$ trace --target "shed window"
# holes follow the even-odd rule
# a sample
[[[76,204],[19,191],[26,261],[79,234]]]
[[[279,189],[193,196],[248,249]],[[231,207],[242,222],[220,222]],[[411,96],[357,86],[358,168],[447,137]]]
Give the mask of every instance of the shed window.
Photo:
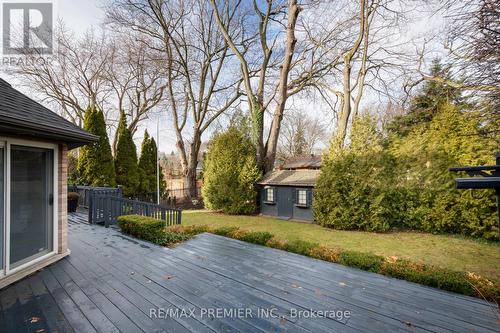
[[[308,202],[307,198],[308,194],[308,191],[304,189],[301,189],[297,190],[297,205],[304,206],[308,206]]]
[[[265,197],[265,201],[267,202],[274,203],[275,201],[275,189],[270,187],[268,188],[266,188]]]

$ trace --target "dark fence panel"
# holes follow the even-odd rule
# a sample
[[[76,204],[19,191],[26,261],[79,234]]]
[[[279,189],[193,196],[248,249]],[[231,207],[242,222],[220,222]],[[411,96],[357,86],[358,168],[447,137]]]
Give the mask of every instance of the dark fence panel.
[[[167,225],[181,224],[181,210],[168,208],[157,204],[122,198],[105,194],[94,193],[90,199],[89,216],[89,223],[103,223],[107,227],[111,224],[115,224],[117,220],[118,216],[134,214],[165,220]]]
[[[109,196],[122,197],[122,189],[120,188],[102,187],[82,186],[68,185],[68,192],[75,192],[79,194],[79,200],[78,205],[81,207],[90,208],[90,199],[92,194],[109,195]]]

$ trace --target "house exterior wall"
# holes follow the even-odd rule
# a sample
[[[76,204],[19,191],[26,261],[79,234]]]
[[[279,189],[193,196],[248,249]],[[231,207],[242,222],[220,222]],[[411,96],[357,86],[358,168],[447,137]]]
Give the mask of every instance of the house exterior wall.
[[[275,186],[265,186],[260,189],[260,211],[262,215],[293,219],[295,220],[308,221],[313,222],[314,218],[312,206],[312,199],[307,207],[300,207],[295,204],[296,202],[295,196],[296,190],[305,189],[312,191],[312,187]],[[266,192],[267,188],[272,188],[276,189],[275,194],[275,201],[272,203],[266,201]]]
[[[67,240],[68,236],[67,231],[67,176],[68,178],[67,169],[67,156],[68,152],[67,145],[63,144],[59,144],[58,169],[58,217],[57,221],[58,225],[58,245],[57,254],[65,254],[68,250],[68,245]]]

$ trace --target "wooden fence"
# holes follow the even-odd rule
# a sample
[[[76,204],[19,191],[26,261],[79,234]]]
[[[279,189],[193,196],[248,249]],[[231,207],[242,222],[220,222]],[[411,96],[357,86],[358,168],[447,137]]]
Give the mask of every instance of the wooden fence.
[[[139,215],[146,216],[158,219],[165,220],[167,225],[181,224],[181,210],[168,208],[157,204],[127,199],[121,197],[97,193],[93,193],[89,202],[89,223],[104,223],[105,227],[109,227],[110,224],[116,224],[118,216],[134,214]]]

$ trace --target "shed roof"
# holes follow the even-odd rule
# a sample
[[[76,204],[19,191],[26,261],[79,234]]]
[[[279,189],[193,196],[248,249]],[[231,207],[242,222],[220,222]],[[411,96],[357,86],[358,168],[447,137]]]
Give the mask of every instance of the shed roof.
[[[286,161],[281,167],[281,169],[317,169],[321,167],[321,156],[317,155],[308,155],[304,156],[300,156],[294,157]]]
[[[89,133],[21,93],[4,80],[0,78],[0,133],[16,135],[28,136],[60,142],[67,143],[70,149],[98,140],[98,137]]]
[[[278,170],[267,173],[264,177],[259,183],[260,185],[293,186],[315,186],[320,170],[303,169],[301,170]]]

